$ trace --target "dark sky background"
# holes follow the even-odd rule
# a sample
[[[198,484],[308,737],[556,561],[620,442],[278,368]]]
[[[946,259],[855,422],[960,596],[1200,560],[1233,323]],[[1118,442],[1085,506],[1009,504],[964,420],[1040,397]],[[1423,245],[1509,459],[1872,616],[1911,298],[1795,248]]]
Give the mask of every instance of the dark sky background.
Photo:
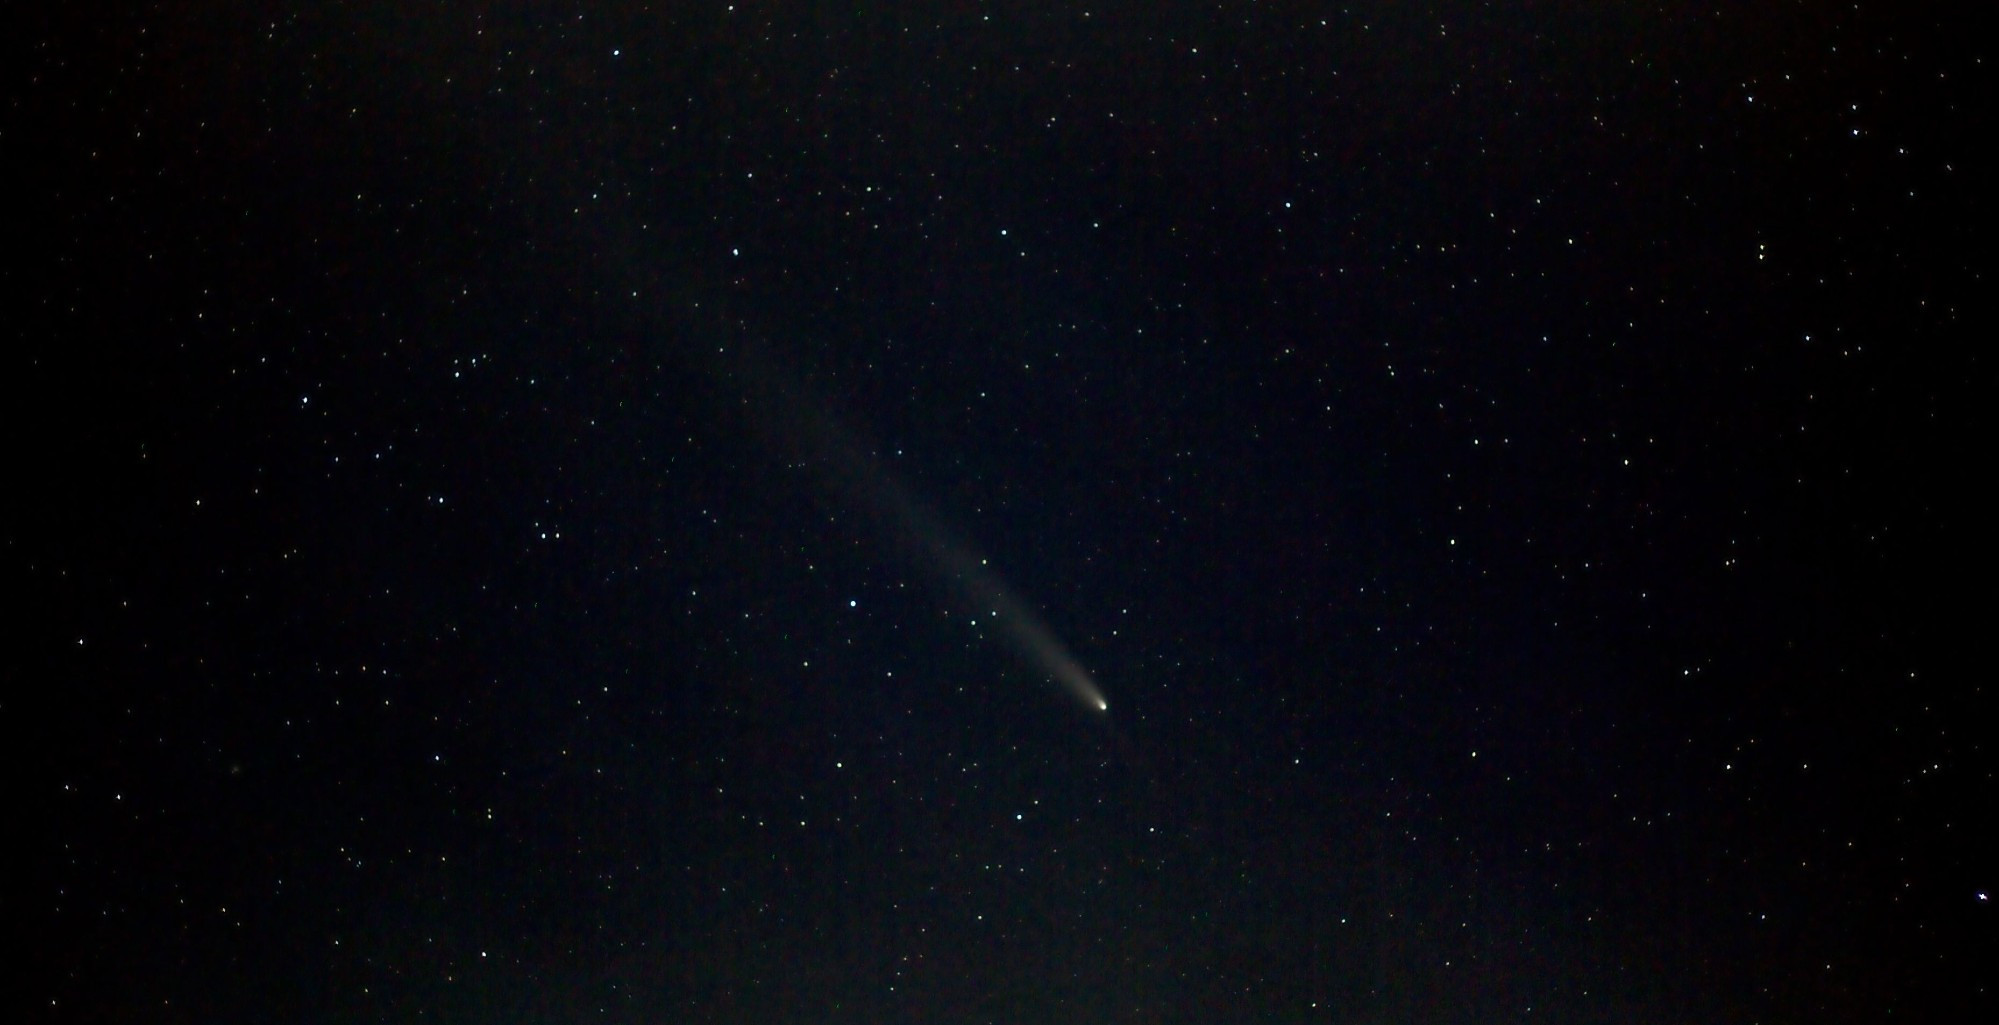
[[[701,3],[27,5],[0,38],[6,464],[0,558],[15,605],[0,662],[9,838],[3,902],[17,967],[1,1018],[24,1022],[1018,1023],[1959,1022],[1991,1013],[1995,972],[1991,611],[1991,302],[1988,36],[1946,4],[1749,3]],[[895,486],[927,505],[1096,676],[1107,716],[1065,695],[865,493]],[[838,422],[862,457],[843,469],[812,443]]]

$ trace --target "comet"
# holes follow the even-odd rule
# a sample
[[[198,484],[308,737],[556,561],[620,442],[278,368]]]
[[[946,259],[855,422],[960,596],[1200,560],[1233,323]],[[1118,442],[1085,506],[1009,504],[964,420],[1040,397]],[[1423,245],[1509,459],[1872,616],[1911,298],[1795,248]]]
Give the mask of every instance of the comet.
[[[907,506],[901,514],[903,525],[924,542],[940,571],[974,608],[987,608],[1003,634],[1020,655],[1091,710],[1108,714],[1108,702],[1094,679],[1044,621],[1018,599],[986,563],[952,539],[917,507]]]
[[[744,386],[756,426],[791,457],[815,470],[825,489],[876,522],[879,528],[972,612],[992,617],[1000,636],[1015,653],[1093,713],[1107,716],[1110,706],[1100,686],[1049,625],[1013,591],[983,557],[942,523],[877,455],[831,413],[831,407],[782,370],[778,359],[752,340],[742,340],[717,352],[719,374]]]
[[[914,550],[943,586],[955,592],[967,608],[990,615],[1000,635],[1016,653],[1094,713],[1108,714],[1108,701],[1096,681],[1047,623],[1010,588],[985,559],[945,527],[886,467],[863,455],[864,449],[846,444],[846,437],[837,432],[837,425],[827,424],[823,441],[842,450],[828,462],[846,468],[836,485],[854,501],[873,512],[884,528],[902,544]]]

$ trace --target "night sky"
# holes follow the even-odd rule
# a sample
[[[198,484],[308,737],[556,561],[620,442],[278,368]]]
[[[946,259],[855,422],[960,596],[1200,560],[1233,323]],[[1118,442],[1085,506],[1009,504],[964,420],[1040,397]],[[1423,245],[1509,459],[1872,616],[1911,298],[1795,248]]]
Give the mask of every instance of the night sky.
[[[1917,3],[1247,2],[166,3],[24,5],[0,39],[5,450],[0,559],[13,600],[1,660],[11,1021],[99,1023],[1765,1023],[1974,1021],[1999,1003],[1992,609],[1993,336],[1989,38],[1956,6]]]

